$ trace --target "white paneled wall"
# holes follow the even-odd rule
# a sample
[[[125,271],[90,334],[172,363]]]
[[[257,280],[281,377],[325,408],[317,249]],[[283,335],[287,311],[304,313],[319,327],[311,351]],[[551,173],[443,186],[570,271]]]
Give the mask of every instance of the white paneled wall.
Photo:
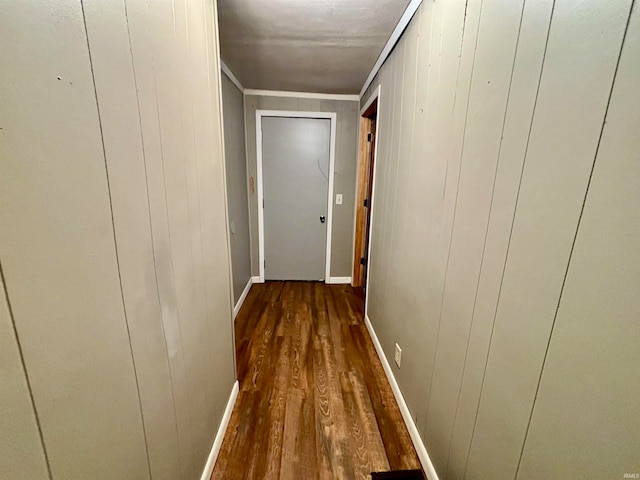
[[[640,408],[627,399],[638,395],[640,356],[631,346],[638,335],[636,288],[640,262],[640,244],[630,242],[638,233],[636,214],[639,146],[633,133],[640,129],[637,113],[638,88],[631,86],[640,73],[637,34],[638,12],[630,0],[603,3],[568,0],[505,1],[501,0],[424,2],[363,99],[381,85],[368,314],[389,360],[397,342],[403,350],[402,368],[393,370],[440,479],[564,478],[575,475],[613,478],[634,471],[633,452],[640,451],[640,432],[631,432],[627,424],[640,422]],[[595,432],[606,432],[606,441]]]
[[[1,99],[0,258],[7,301],[2,310],[2,385],[14,385],[10,393],[2,389],[0,416],[4,438],[16,440],[2,443],[2,469],[13,479],[190,479],[200,477],[234,381],[230,275],[221,120],[219,60],[215,3],[202,0],[142,2],[135,1],[67,0],[56,2],[2,2],[1,36],[2,46]]]

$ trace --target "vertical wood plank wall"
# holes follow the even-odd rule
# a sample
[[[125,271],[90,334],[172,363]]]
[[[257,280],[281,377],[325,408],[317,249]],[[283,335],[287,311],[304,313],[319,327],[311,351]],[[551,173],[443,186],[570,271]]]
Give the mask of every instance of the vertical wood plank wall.
[[[352,273],[355,184],[356,179],[358,142],[357,137],[359,106],[357,101],[245,95],[245,113],[247,160],[248,176],[254,179],[254,192],[250,192],[249,208],[251,231],[256,233],[251,236],[252,268],[253,275],[258,275],[259,270],[258,229],[257,170],[256,129],[255,115],[256,110],[276,110],[337,112],[336,147],[334,185],[334,194],[343,193],[343,205],[335,205],[334,198],[332,232],[332,246],[330,272],[332,277],[351,277]]]
[[[251,252],[249,222],[248,195],[247,162],[245,148],[244,95],[224,73],[221,78],[222,83],[225,149],[225,158],[230,229],[230,242],[233,276],[234,305],[238,302],[251,276]]]
[[[602,3],[567,0],[500,1],[494,0],[424,2],[363,98],[381,86],[368,313],[440,479],[568,478],[572,476],[612,478],[637,471],[640,432],[631,426],[639,423],[640,362],[637,288],[640,272],[640,235],[639,202],[640,157],[637,78],[640,74],[639,10],[630,0]],[[401,370],[391,361],[396,341],[403,350]]]
[[[230,269],[228,249],[216,10],[215,2],[62,0],[55,2],[2,2],[0,25],[2,49],[0,129],[0,259],[2,271],[0,425],[2,429],[2,474],[14,479],[191,479],[200,477],[235,379],[232,335]]]

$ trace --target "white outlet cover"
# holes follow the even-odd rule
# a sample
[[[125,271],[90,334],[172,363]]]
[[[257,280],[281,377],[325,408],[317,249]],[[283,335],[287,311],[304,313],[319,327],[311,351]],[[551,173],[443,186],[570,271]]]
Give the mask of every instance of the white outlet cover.
[[[394,358],[396,365],[397,365],[399,369],[401,365],[401,357],[402,351],[398,344],[396,342],[395,347],[395,353]]]
[[[341,205],[342,203],[343,198],[342,194],[336,194],[336,205]]]

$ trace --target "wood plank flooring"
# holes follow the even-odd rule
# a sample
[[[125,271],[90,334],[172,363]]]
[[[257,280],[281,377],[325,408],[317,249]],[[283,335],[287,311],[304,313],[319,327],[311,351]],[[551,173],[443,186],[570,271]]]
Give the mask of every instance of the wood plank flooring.
[[[237,363],[240,390],[212,477],[217,480],[256,479],[368,479],[372,471],[420,468],[420,464],[398,407],[363,320],[363,300],[361,291],[345,285],[328,285],[317,282],[268,282],[253,285],[237,317],[235,326]]]

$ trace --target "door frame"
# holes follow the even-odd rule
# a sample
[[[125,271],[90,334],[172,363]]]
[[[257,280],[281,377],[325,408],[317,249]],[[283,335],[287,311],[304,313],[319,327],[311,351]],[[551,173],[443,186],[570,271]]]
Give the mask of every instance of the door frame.
[[[276,117],[322,119],[330,119],[330,137],[329,170],[328,175],[329,179],[327,199],[327,231],[325,261],[325,283],[330,283],[331,246],[334,174],[336,143],[336,134],[337,112],[318,112],[274,110],[256,110],[256,140],[257,162],[257,186],[258,208],[258,232],[259,254],[259,282],[264,283],[265,277],[264,219],[264,207],[263,166],[262,125],[262,117]]]
[[[369,232],[369,239],[366,253],[367,269],[367,273],[365,288],[366,293],[365,300],[365,315],[367,314],[370,288],[369,284],[371,277],[370,273],[371,261],[371,252],[372,242],[371,233],[374,220],[374,212],[376,193],[376,184],[378,164],[378,155],[380,128],[381,106],[381,84],[377,87],[362,105],[359,114],[359,130],[358,135],[359,143],[365,132],[362,131],[362,124],[360,120],[372,104],[377,100],[375,125],[376,139],[373,154],[373,175],[371,181],[372,185],[371,190],[369,223],[367,227]],[[359,206],[357,202],[358,195],[358,191],[360,187],[360,180],[356,174],[356,181],[355,190],[356,200],[354,203],[354,224],[352,256],[352,265],[355,264],[356,233],[357,210]],[[361,161],[366,161],[361,155],[360,148],[358,148],[358,163],[357,168],[359,168]]]

